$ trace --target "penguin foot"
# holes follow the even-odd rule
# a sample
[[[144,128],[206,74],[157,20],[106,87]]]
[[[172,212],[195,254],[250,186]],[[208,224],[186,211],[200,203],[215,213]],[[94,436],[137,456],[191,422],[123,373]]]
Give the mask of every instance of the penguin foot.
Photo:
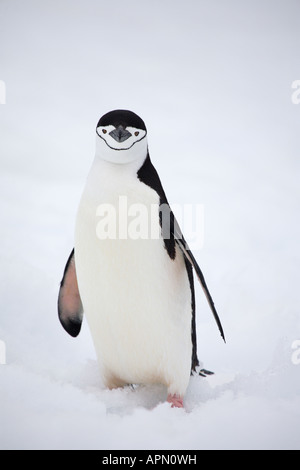
[[[204,369],[202,369],[199,371],[199,375],[203,377],[214,375],[214,372]]]
[[[214,372],[208,370],[203,368],[199,365],[192,369],[191,375],[196,376],[206,377],[209,376],[214,375]]]
[[[171,403],[171,407],[174,408],[183,408],[183,398],[175,394],[174,395],[170,394],[169,393],[167,400],[168,403]]]

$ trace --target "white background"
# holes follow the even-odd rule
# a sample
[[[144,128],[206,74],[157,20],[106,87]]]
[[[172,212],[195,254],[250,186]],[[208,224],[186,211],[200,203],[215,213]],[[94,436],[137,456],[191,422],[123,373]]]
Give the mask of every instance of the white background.
[[[6,365],[0,365],[0,448],[111,448],[201,449],[214,448],[299,448],[300,414],[300,365],[292,364],[293,342],[300,339],[299,294],[299,182],[300,170],[299,147],[300,105],[292,104],[292,82],[300,79],[299,32],[300,5],[298,0],[165,0],[108,2],[101,0],[0,0],[0,79],[6,83],[6,104],[0,106],[0,154],[1,280],[0,339],[6,343]],[[161,176],[170,204],[204,204],[204,247],[194,253],[202,268],[224,326],[227,344],[223,344],[201,290],[197,288],[197,323],[199,355],[205,367],[216,371],[212,379],[192,378],[185,401],[186,411],[170,409],[164,402],[166,393],[160,386],[108,391],[102,386],[88,329],[85,323],[80,338],[73,340],[63,331],[57,319],[56,304],[58,289],[64,266],[72,247],[76,208],[94,155],[95,127],[101,115],[115,108],[132,109],[146,121],[151,158]]]

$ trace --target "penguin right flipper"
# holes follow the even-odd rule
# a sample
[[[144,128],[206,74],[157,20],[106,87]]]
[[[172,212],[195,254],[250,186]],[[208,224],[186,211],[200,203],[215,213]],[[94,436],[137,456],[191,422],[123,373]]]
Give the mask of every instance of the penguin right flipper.
[[[58,312],[60,321],[65,330],[73,337],[77,337],[80,333],[83,316],[83,308],[79,292],[76,273],[74,253],[74,249],[73,249],[68,259],[64,272],[63,278],[61,282],[58,300]]]

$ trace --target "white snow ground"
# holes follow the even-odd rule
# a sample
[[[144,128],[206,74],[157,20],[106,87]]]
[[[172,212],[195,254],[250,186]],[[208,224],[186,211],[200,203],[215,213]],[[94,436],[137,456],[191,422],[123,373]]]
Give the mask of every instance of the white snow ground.
[[[108,2],[89,0],[1,0],[0,5],[0,79],[6,83],[6,105],[0,105],[0,139],[1,291],[0,340],[6,344],[6,365],[0,365],[0,449],[300,449],[300,355],[291,347],[300,337],[299,294],[299,204],[300,190],[299,139],[300,105],[292,104],[292,81],[299,79],[299,0],[238,1],[234,0],[185,0]],[[223,345],[201,290],[197,288],[197,327],[200,359],[217,374],[210,379],[192,378],[185,401],[186,411],[168,408],[165,390],[159,386],[111,391],[103,389],[87,324],[76,341],[65,333],[57,320],[56,305],[58,286],[68,254],[73,246],[73,231],[76,208],[93,157],[95,124],[102,114],[114,108],[130,108],[142,116],[148,125],[151,156],[162,178],[170,202],[205,204],[205,246],[194,253],[203,270],[223,322],[228,344]]]

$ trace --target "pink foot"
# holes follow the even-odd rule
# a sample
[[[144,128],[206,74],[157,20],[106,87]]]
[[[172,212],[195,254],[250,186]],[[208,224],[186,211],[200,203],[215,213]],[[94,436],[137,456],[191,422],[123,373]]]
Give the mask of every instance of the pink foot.
[[[174,408],[183,408],[183,398],[175,394],[173,395],[169,394],[167,400],[168,403],[171,403],[171,407]]]

